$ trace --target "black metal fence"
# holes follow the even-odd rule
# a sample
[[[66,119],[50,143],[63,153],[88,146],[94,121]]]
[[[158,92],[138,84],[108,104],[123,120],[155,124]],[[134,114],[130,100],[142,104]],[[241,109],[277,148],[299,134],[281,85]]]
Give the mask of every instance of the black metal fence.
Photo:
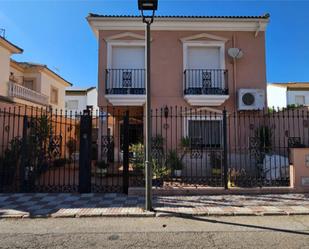
[[[95,113],[88,111],[84,113],[63,112],[42,109],[20,108],[0,109],[0,192],[91,192],[127,192],[129,187],[144,187],[144,116],[142,107],[106,107]],[[309,110],[304,107],[294,109],[241,112],[217,111],[199,108],[166,107],[152,111],[152,150],[153,184],[158,187],[174,186],[215,187],[240,187],[289,186],[289,149],[293,147],[309,147]]]
[[[270,110],[239,112],[218,111],[218,112],[209,111],[205,108],[192,109],[175,107],[156,110],[153,114],[153,130],[155,134],[153,141],[153,162],[154,176],[164,180],[158,184],[170,185],[209,186],[234,187],[289,186],[290,179],[289,172],[290,161],[289,154],[289,149],[295,147],[309,147],[309,113],[307,108],[302,108],[279,110]],[[158,165],[164,165],[160,168],[156,169]]]
[[[118,128],[128,125],[124,121],[126,114],[125,110],[116,110],[112,108],[105,108],[96,113],[89,111],[82,113],[77,113],[35,108],[20,108],[8,108],[0,110],[0,192],[123,192],[127,192],[130,182],[139,182],[143,183],[143,175],[139,173],[135,176],[128,169],[129,165],[123,162],[123,152],[125,145],[128,151],[129,144],[124,145],[123,139],[124,133],[119,134]],[[131,118],[138,119],[132,113]],[[137,141],[135,136],[133,142]],[[125,137],[129,136],[128,132]]]

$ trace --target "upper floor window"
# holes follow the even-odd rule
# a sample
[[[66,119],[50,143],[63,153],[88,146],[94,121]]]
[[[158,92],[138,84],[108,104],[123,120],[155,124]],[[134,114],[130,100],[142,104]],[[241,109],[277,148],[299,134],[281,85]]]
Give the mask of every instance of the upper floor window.
[[[108,43],[108,57],[106,73],[106,94],[145,94],[145,50],[144,41],[115,41]]]
[[[111,69],[141,69],[145,68],[145,50],[144,46],[136,45],[122,45],[124,46],[118,45],[114,45],[110,47],[111,52],[110,50],[111,55],[109,63],[108,61],[109,66],[107,66]]]
[[[50,98],[50,102],[53,104],[58,104],[58,89],[52,86],[51,85]]]
[[[189,48],[188,46],[187,60],[187,64],[186,69],[219,69],[221,68],[220,59],[220,51],[219,47],[201,47],[203,46],[196,47],[190,46]]]
[[[79,101],[77,100],[69,100],[67,101],[66,101],[65,105],[67,109],[72,110],[76,110],[78,109]]]
[[[305,105],[305,96],[303,95],[296,95],[295,98],[295,104],[298,105]]]
[[[34,90],[35,90],[34,80],[32,79],[24,79],[23,83],[23,87],[24,86],[29,89]]]
[[[192,41],[188,42],[184,42],[184,94],[227,94],[227,72],[225,69],[225,55],[224,51],[225,47],[223,41]]]
[[[184,69],[225,69],[225,51],[224,53],[225,47],[224,42],[220,41],[202,41],[196,42],[193,41],[189,42],[183,42],[184,50]]]

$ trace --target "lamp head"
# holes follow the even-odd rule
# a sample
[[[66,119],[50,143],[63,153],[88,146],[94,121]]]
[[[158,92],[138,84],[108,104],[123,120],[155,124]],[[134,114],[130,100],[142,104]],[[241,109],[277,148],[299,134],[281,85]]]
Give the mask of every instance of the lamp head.
[[[158,7],[158,0],[138,0],[138,9],[142,11],[156,11]]]

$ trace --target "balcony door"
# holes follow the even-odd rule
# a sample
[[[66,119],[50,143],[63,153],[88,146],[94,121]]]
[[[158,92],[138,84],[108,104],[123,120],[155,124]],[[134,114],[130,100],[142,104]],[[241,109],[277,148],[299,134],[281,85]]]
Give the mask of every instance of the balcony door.
[[[112,49],[111,67],[110,72],[110,81],[114,88],[122,89],[126,91],[125,89],[133,88],[136,90],[145,88],[144,83],[145,77],[144,73],[145,63],[145,50],[144,46],[113,46]]]
[[[209,89],[222,88],[224,82],[223,81],[224,78],[222,65],[220,47],[214,46],[188,46],[187,52],[186,71],[187,82],[189,82],[189,86],[191,89],[198,88]]]

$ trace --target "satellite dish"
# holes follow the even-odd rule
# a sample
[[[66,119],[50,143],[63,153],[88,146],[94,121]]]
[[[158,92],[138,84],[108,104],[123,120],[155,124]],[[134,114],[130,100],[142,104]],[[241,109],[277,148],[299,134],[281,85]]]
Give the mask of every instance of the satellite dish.
[[[241,49],[237,48],[231,48],[227,50],[229,51],[228,52],[229,56],[230,56],[234,59],[239,59],[243,57],[243,51]]]

